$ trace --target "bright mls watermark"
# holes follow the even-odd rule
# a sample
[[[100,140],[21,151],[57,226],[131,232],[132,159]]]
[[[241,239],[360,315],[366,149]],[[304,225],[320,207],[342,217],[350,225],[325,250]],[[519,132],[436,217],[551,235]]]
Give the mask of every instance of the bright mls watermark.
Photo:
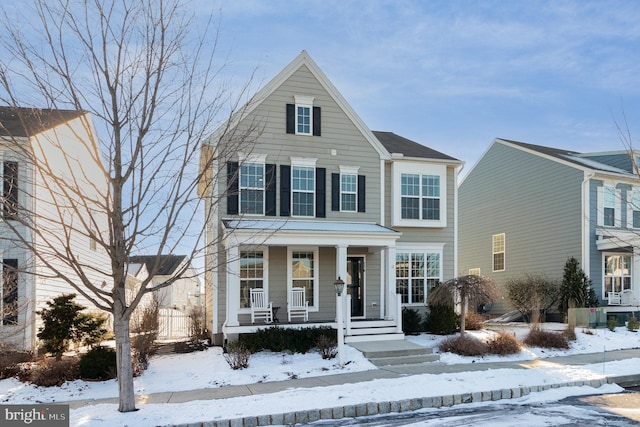
[[[31,404],[29,405],[0,405],[0,426],[35,426],[58,427],[69,427],[69,405],[64,405]]]

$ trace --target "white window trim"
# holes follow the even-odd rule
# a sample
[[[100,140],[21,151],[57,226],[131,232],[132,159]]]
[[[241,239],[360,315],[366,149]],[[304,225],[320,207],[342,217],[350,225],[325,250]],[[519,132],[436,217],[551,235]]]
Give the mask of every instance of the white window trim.
[[[492,245],[491,260],[492,272],[502,272],[506,270],[506,233],[498,233],[493,235],[492,236]],[[494,256],[499,253],[503,253],[503,268],[497,271],[495,268]],[[502,236],[503,244],[503,251],[495,251],[495,243],[494,239],[498,236]]]
[[[349,213],[358,212],[358,178],[359,166],[351,166],[339,165],[340,177],[340,187],[339,196],[340,212],[347,212]],[[349,192],[343,194],[355,194],[355,208],[352,210],[347,210],[343,209],[342,202],[342,197],[343,193],[342,186],[342,179],[343,175],[350,175],[355,176],[355,180],[356,188],[354,193]]]
[[[413,162],[408,162],[394,161],[392,164],[392,198],[393,202],[392,215],[392,226],[423,227],[442,228],[447,226],[447,166],[442,164],[428,164]],[[439,176],[440,180],[440,220],[411,219],[402,219],[401,214],[401,199],[402,195],[401,188],[401,178],[402,174],[418,174],[422,177],[424,175],[432,175]]]
[[[315,97],[310,96],[294,95],[295,108],[295,134],[299,135],[312,136],[313,134],[313,124],[314,120],[313,113],[313,102]],[[298,107],[302,107],[309,108],[310,120],[308,133],[298,131]]]
[[[603,227],[613,228],[620,227],[622,223],[621,220],[621,190],[616,187],[615,183],[611,182],[604,182],[603,185],[597,188],[597,225]],[[607,188],[614,190],[615,197],[614,208],[614,226],[604,225],[604,189]]]
[[[396,254],[409,253],[416,253],[431,254],[435,253],[439,254],[439,276],[438,281],[443,282],[444,254],[444,249],[445,243],[429,243],[431,244],[419,245],[412,244],[406,245],[398,245],[396,248]],[[421,307],[427,305],[426,299],[428,295],[425,291],[425,303],[402,303],[402,306],[409,307]],[[425,286],[427,286],[427,277],[425,274],[424,278],[425,282]],[[394,261],[394,270],[396,265]]]
[[[290,247],[287,248],[287,291],[285,304],[288,303],[290,292],[293,287],[292,266],[292,252],[313,252],[314,262],[313,291],[314,292],[313,297],[314,305],[309,305],[308,310],[310,312],[319,312],[319,283],[318,279],[320,266],[319,259],[319,247]]]
[[[266,194],[266,154],[259,154],[238,152],[239,159],[238,174],[238,208],[240,213],[245,216],[265,216]],[[241,184],[242,180],[242,166],[245,164],[258,164],[262,165],[263,171],[263,185],[262,190],[263,194],[262,203],[262,208],[261,213],[248,213],[242,212],[242,192],[243,188]]]
[[[634,194],[638,194],[640,196],[640,186],[634,186],[626,192],[627,218],[627,229],[640,229],[640,227],[633,227],[633,211],[640,211],[640,205],[633,204],[633,198]]]
[[[317,184],[315,175],[315,171],[316,165],[318,158],[313,158],[290,157],[291,167],[291,201],[290,208],[291,216],[295,218],[315,218],[316,204],[315,196],[316,194]],[[306,215],[293,215],[293,196],[294,190],[293,185],[293,167],[310,167],[314,168],[314,176],[313,174],[314,181],[313,200],[314,204],[313,209],[313,214],[308,216]],[[310,193],[312,192],[296,190],[295,191],[306,192]]]
[[[262,252],[263,256],[263,287],[265,294],[267,297],[267,302],[271,302],[270,298],[269,289],[269,285],[268,281],[269,273],[269,252],[268,248],[256,249],[258,248],[239,248],[238,257],[241,258],[242,252]],[[240,307],[238,314],[250,314],[251,310],[250,308]],[[238,286],[240,287],[242,280],[239,276],[241,271],[240,265],[238,268]],[[239,301],[236,303],[240,305],[240,292],[238,291]]]

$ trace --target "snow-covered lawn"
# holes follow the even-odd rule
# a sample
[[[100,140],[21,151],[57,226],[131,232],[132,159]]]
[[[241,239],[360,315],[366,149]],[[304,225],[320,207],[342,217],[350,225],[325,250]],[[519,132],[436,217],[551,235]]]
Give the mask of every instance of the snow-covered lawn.
[[[298,410],[347,405],[370,401],[385,401],[442,394],[443,390],[451,394],[517,386],[538,385],[555,382],[601,378],[603,371],[602,364],[573,367],[542,364],[529,370],[497,369],[490,372],[468,372],[456,374],[422,375],[392,379],[376,380],[370,383],[290,390],[271,394],[206,401],[195,401],[181,404],[139,405],[140,411],[121,415],[113,404],[90,405],[71,411],[71,426],[160,425],[283,412]],[[275,354],[267,352],[251,355],[249,369],[233,371],[226,362],[220,348],[211,348],[202,352],[154,357],[148,370],[140,377],[135,379],[136,394],[198,389],[326,375],[377,369],[357,351],[346,345],[348,364],[341,370],[334,360],[323,360],[317,351],[306,354]],[[588,334],[577,328],[577,340],[571,344],[571,349],[563,351],[529,348],[514,356],[463,357],[445,353],[439,355],[444,363],[478,363],[494,361],[527,360],[551,356],[601,352],[610,350],[640,347],[639,335],[618,327],[614,333],[605,329],[591,330]],[[117,385],[115,381],[97,382],[73,381],[58,387],[44,388],[22,383],[15,379],[0,380],[0,402],[7,404],[58,402],[83,399],[94,399],[117,396]],[[617,362],[607,362],[606,375],[640,373],[640,358]],[[436,349],[443,337],[424,334],[407,338],[413,342]],[[570,394],[593,393],[594,389],[587,387],[571,387]],[[614,392],[621,390],[616,386],[606,386],[599,391]],[[481,338],[492,332],[486,331],[468,331]],[[526,331],[514,329],[520,338]],[[551,401],[558,394],[549,394]]]

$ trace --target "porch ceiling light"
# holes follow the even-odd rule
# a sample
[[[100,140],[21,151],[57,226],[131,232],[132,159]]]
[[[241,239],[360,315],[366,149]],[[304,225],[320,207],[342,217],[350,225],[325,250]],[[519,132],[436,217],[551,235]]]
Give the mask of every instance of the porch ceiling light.
[[[342,293],[343,292],[345,283],[344,282],[339,276],[338,278],[334,283],[336,293],[339,297]]]

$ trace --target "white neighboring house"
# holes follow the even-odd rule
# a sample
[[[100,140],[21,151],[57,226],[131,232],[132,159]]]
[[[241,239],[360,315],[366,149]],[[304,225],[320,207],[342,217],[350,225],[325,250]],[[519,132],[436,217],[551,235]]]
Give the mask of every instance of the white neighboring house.
[[[176,338],[183,338],[189,336],[188,317],[193,308],[204,305],[204,301],[202,297],[201,284],[196,271],[188,262],[187,255],[160,255],[157,272],[152,279],[152,285],[156,286],[169,280],[180,272],[184,271],[183,276],[169,286],[160,289],[153,293],[159,303],[160,330],[159,339]],[[149,271],[153,269],[153,264],[156,260],[157,256],[131,256],[128,261],[128,282],[133,286],[148,277]],[[141,301],[141,307],[149,303],[152,295],[148,293],[149,299]]]
[[[89,114],[82,111],[0,107],[0,173],[3,183],[3,189],[0,199],[0,255],[3,279],[0,302],[0,341],[9,347],[21,350],[35,350],[40,319],[36,312],[45,307],[46,302],[61,294],[78,293],[70,284],[53,272],[58,271],[72,279],[76,276],[65,263],[55,255],[55,250],[62,250],[70,242],[71,252],[86,268],[90,268],[89,281],[110,290],[111,278],[103,272],[110,272],[110,262],[106,253],[91,236],[87,228],[78,224],[91,224],[91,232],[108,230],[107,214],[98,205],[107,193],[108,185],[100,159],[95,132]],[[95,308],[88,299],[79,294],[75,301],[91,309]],[[45,243],[57,241],[55,248]]]

